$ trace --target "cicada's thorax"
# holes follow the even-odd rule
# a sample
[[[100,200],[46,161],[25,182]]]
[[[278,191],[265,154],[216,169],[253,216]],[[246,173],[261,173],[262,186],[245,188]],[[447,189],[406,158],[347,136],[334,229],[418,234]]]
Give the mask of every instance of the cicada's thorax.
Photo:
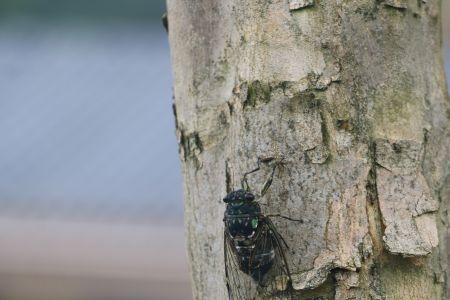
[[[233,240],[240,241],[247,241],[249,244],[255,237],[256,231],[260,222],[261,210],[259,204],[255,202],[248,203],[232,203],[228,204],[225,213],[225,224],[227,229]]]
[[[244,273],[248,274],[258,281],[265,275],[272,265],[274,257],[274,245],[269,241],[263,244],[259,239],[261,235],[259,228],[264,222],[264,217],[261,212],[261,208],[257,202],[253,201],[251,202],[238,202],[228,203],[224,217],[225,226],[227,231],[234,243],[235,250],[240,260],[240,268]]]

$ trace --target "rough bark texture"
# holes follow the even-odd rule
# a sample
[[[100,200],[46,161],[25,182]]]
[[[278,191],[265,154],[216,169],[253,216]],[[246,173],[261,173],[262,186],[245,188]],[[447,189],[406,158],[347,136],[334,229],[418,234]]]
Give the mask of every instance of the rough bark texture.
[[[302,224],[294,222],[278,226],[291,248],[288,257],[299,299],[450,299],[450,292],[447,288],[448,204],[450,200],[449,153],[449,109],[443,68],[440,5],[439,0],[195,0],[168,0],[169,31],[174,75],[175,113],[184,180],[185,220],[195,299],[226,299],[223,258],[223,196],[231,189],[238,187],[243,173],[254,168],[258,156],[284,157],[284,162],[263,202],[265,213],[280,213],[305,220]],[[250,178],[254,186],[261,185],[270,170],[266,169]]]

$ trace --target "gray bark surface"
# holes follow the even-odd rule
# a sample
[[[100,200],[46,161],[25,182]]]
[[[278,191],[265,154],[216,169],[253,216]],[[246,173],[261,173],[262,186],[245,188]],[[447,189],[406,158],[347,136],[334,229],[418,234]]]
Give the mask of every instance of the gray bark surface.
[[[188,250],[195,299],[227,299],[223,254],[223,198],[229,190],[239,188],[242,174],[254,168],[258,157],[283,157],[284,163],[263,201],[265,213],[279,213],[305,221],[277,224],[290,247],[288,258],[299,299],[449,299],[447,279],[448,209],[450,191],[449,160],[450,138],[449,123],[450,113],[443,67],[440,4],[439,0],[350,0],[346,1],[316,0],[168,0],[169,35],[173,68],[176,127],[184,180],[185,218]],[[270,171],[268,167],[250,178],[251,185],[260,188]]]

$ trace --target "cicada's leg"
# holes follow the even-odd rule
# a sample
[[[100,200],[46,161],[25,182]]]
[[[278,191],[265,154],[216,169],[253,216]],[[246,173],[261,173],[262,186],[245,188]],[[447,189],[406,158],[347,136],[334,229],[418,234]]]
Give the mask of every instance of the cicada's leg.
[[[258,171],[260,170],[260,159],[258,158],[257,164],[257,168],[244,174],[242,181],[241,179],[241,184],[243,190],[250,191],[250,187],[248,183],[247,177],[248,175]]]
[[[268,163],[275,159],[273,157],[269,157],[265,158],[258,157],[257,163],[257,167],[255,169],[244,174],[243,178],[241,182],[242,188],[247,191],[250,191],[250,187],[248,183],[247,176],[260,170],[261,168],[261,163]],[[267,191],[271,185],[272,184],[275,171],[279,164],[281,164],[281,160],[279,161],[274,163],[271,173],[269,177],[266,181],[260,193],[260,197],[264,196]]]
[[[283,163],[283,158],[279,159],[276,159],[278,160],[274,162],[271,173],[269,177],[266,181],[260,193],[260,197],[263,197],[266,193],[270,187],[273,181],[274,175],[277,168],[277,167]],[[271,158],[270,161],[274,159],[272,158]]]
[[[276,169],[278,165],[279,164],[274,164],[274,165],[272,169],[271,173],[269,177],[266,181],[260,193],[260,197],[263,197],[266,193],[270,187],[273,181],[274,174]]]
[[[266,217],[277,217],[286,219],[292,221],[303,223],[304,221],[301,219],[294,219],[290,217],[284,216],[280,214],[272,214],[270,215],[266,215]]]

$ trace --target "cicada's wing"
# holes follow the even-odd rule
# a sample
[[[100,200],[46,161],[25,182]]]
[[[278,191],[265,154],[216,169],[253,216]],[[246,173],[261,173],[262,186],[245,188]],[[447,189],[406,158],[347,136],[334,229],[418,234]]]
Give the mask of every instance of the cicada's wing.
[[[273,262],[269,270],[259,278],[261,278],[258,283],[258,288],[259,298],[264,299],[294,299],[292,285],[291,276],[286,256],[288,247],[282,236],[278,232],[271,220],[267,217],[262,219],[260,235],[255,245],[255,249],[271,249],[273,254]]]
[[[240,270],[239,263],[240,258],[237,253],[232,240],[225,230],[224,237],[224,253],[225,265],[226,281],[229,298],[231,300],[252,300],[256,299],[257,290],[258,286],[256,282],[248,275],[244,273]]]

